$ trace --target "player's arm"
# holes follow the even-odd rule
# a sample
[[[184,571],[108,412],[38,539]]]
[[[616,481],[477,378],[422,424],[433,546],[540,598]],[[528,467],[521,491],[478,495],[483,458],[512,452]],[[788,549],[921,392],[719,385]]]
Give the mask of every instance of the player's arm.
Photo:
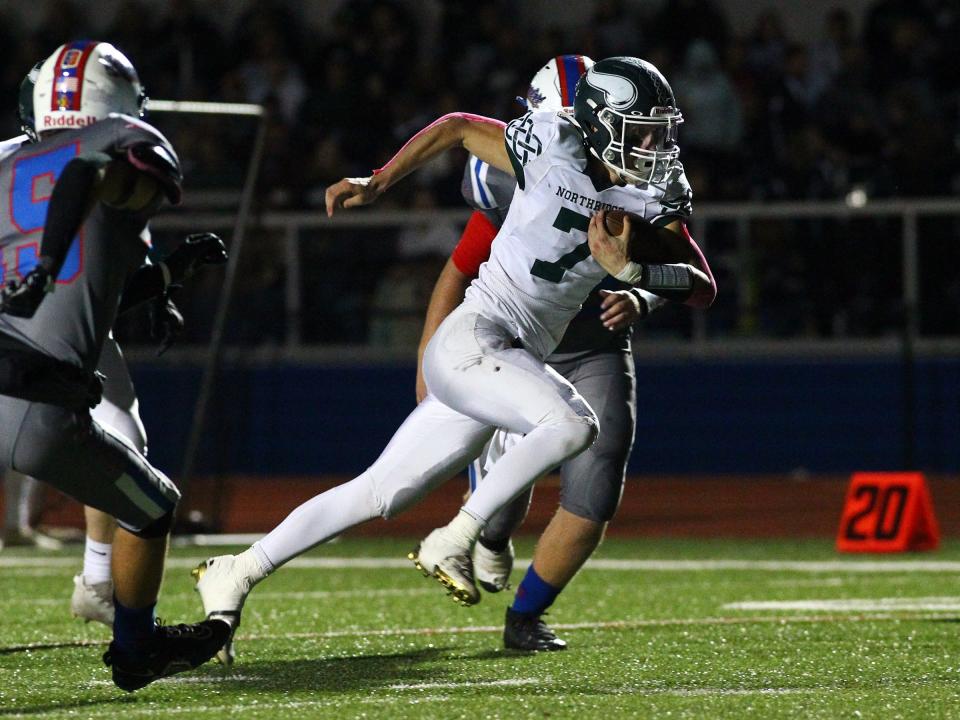
[[[426,313],[424,325],[418,349],[416,396],[418,404],[427,396],[427,390],[422,367],[424,353],[429,342],[442,322],[463,300],[466,289],[477,275],[481,264],[489,258],[492,243],[498,230],[482,212],[474,211],[463,232],[460,240],[444,267],[433,289]]]
[[[613,236],[606,231],[605,212],[601,211],[592,217],[588,230],[588,240],[591,253],[600,265],[611,275],[624,282],[663,298],[699,308],[709,308],[716,296],[716,284],[705,258],[681,219],[676,219],[661,228],[645,222],[634,223],[628,214],[624,218],[624,226],[619,236]]]
[[[418,133],[402,147],[388,163],[366,178],[345,178],[327,188],[325,200],[327,214],[331,217],[336,210],[355,207],[371,203],[390,187],[403,178],[445,151],[457,147],[463,147],[487,163],[512,175],[514,172],[504,144],[504,123],[490,118],[464,113],[453,113],[442,117]]]
[[[122,313],[147,300],[157,297],[167,297],[170,289],[179,286],[203,265],[225,263],[228,257],[224,243],[218,236],[212,233],[197,233],[187,236],[181,244],[163,259],[158,262],[142,265],[129,279],[123,293],[118,313]]]
[[[0,294],[0,311],[23,317],[32,317],[59,274],[74,238],[95,204],[101,202],[116,210],[142,214],[153,214],[165,195],[173,202],[179,202],[181,174],[176,156],[165,147],[146,143],[137,143],[115,156],[100,152],[85,152],[70,160],[63,169],[54,186],[48,206],[37,266],[27,274],[20,283],[10,282]]]
[[[416,399],[419,404],[428,394],[423,372],[423,358],[427,345],[444,319],[462,302],[466,289],[473,279],[459,270],[451,258],[446,263],[438,278],[431,295],[425,317],[424,326],[418,348],[416,386]]]
[[[32,317],[46,293],[51,290],[65,260],[73,239],[85,220],[97,197],[97,192],[105,169],[111,162],[110,156],[103,153],[83,153],[70,160],[63,169],[54,186],[48,205],[37,265],[20,282],[10,281],[0,295],[0,311],[18,317]]]

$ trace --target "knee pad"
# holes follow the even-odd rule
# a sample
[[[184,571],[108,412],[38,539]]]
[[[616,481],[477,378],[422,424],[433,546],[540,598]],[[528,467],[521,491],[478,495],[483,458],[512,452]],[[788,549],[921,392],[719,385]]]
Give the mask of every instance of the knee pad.
[[[169,512],[153,521],[139,530],[131,531],[134,535],[143,539],[151,539],[164,537],[169,533],[173,523],[175,511],[175,507],[169,511]]]

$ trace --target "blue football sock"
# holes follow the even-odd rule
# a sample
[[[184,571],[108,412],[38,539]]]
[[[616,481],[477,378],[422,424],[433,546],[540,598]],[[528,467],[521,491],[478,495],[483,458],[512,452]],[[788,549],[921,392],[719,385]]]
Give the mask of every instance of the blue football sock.
[[[562,588],[557,588],[544,581],[536,572],[531,563],[517,590],[512,607],[513,611],[525,614],[540,615],[551,605],[559,594]]]
[[[155,632],[155,624],[154,619],[155,603],[143,608],[129,608],[124,606],[114,597],[115,616],[113,626],[114,641],[124,650],[133,651],[139,650],[149,643]]]

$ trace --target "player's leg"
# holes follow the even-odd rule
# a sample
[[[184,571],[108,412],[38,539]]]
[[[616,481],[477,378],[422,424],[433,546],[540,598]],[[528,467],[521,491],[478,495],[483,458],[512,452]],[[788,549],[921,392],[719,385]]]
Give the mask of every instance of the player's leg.
[[[92,507],[84,506],[85,524],[85,542],[82,571],[73,577],[74,588],[71,598],[70,608],[73,615],[87,622],[96,621],[112,627],[114,618],[112,566],[113,544],[117,526],[115,520],[109,515]]]
[[[105,432],[86,413],[0,396],[0,421],[15,440],[0,445],[0,454],[5,464],[49,483],[73,497],[118,519],[121,526],[116,533],[113,563],[115,613],[113,641],[104,659],[113,669],[114,683],[126,690],[135,690],[158,678],[199,665],[211,657],[225,640],[230,629],[222,622],[165,628],[155,624],[154,609],[161,580],[168,534],[179,493],[170,481],[126,442]]]
[[[504,640],[507,647],[530,650],[558,650],[567,646],[543,623],[542,616],[599,545],[608,521],[613,517],[622,493],[626,464],[632,445],[636,419],[634,366],[630,354],[605,353],[589,357],[572,365],[561,365],[557,368],[575,383],[577,388],[599,413],[602,430],[597,441],[585,452],[569,460],[562,466],[561,506],[538,541],[533,560],[518,588],[514,602],[507,612]]]
[[[82,571],[73,578],[74,588],[71,600],[71,611],[74,616],[112,626],[114,617],[111,561],[116,522],[112,517],[92,507],[85,507],[85,546]],[[104,377],[102,400],[90,414],[99,426],[126,439],[141,455],[146,456],[146,434],[138,409],[138,403],[128,369],[118,345],[112,337],[108,337],[101,352],[98,369]]]
[[[35,479],[10,469],[5,476],[5,514],[2,545],[10,547],[17,546],[33,546],[45,550],[60,550],[63,545],[62,541],[41,531],[38,526],[43,512],[45,499],[42,485]]]
[[[569,382],[525,350],[514,348],[509,332],[473,311],[467,303],[449,315],[432,338],[424,357],[424,374],[430,391],[447,405],[485,423],[524,435],[500,459],[451,523],[430,533],[411,557],[418,567],[438,579],[460,602],[471,604],[480,598],[472,577],[472,549],[484,525],[497,511],[531,486],[535,479],[590,445],[597,434],[597,417]],[[458,574],[447,574],[441,566],[448,565]]]
[[[508,587],[514,560],[514,551],[511,539],[514,532],[520,527],[528,512],[533,492],[532,486],[492,516],[483,530],[473,550],[474,573],[477,582],[486,592],[495,593]],[[481,455],[469,468],[471,493],[508,448],[520,440],[520,435],[498,429]]]
[[[245,599],[255,584],[293,558],[358,524],[379,516],[389,518],[409,507],[438,485],[460,471],[478,454],[492,433],[492,429],[447,407],[431,396],[417,406],[400,427],[376,461],[362,474],[307,501],[294,510],[273,530],[247,550],[235,556],[221,556],[208,559],[193,571],[207,617],[225,618],[236,629]],[[233,661],[233,644],[229,642],[217,658],[226,663]]]
[[[3,476],[4,498],[4,515],[3,520],[2,547],[11,547],[29,545],[33,543],[21,530],[20,516],[22,487],[26,476],[11,469],[7,469]]]

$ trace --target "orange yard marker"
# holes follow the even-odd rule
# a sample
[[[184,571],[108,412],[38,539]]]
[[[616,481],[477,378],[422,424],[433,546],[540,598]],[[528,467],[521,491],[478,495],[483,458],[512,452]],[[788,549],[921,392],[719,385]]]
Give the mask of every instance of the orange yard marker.
[[[904,473],[881,473],[859,472],[853,474],[847,492],[836,543],[837,550],[843,552],[902,552],[910,550],[930,550],[938,547],[940,538],[939,528],[934,513],[930,492],[924,475],[918,472]]]

